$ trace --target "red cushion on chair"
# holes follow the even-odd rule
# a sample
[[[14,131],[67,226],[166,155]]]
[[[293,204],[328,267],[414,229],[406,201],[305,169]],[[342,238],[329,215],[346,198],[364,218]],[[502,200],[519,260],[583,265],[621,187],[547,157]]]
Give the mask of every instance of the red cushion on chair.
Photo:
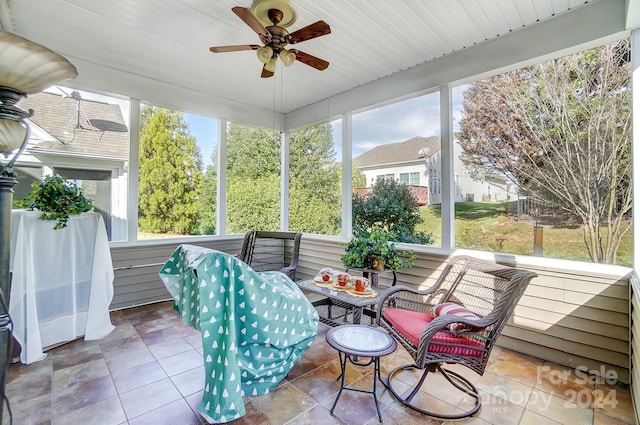
[[[382,314],[384,318],[390,322],[396,330],[407,338],[411,344],[417,347],[422,333],[426,327],[434,318],[433,314],[408,310],[393,308],[385,308]]]
[[[385,308],[382,313],[383,317],[391,323],[396,330],[408,339],[410,343],[417,347],[419,343],[422,333],[426,327],[434,318],[434,314],[394,308]],[[460,335],[452,335],[445,332],[437,332],[433,337],[428,349],[429,352],[452,354],[480,358],[483,356],[484,345],[481,343],[470,338]]]
[[[470,338],[460,335],[453,335],[443,332],[437,332],[432,339],[432,343],[429,344],[428,351],[431,352],[451,354],[478,358],[482,358],[483,354],[484,346],[483,344]],[[440,342],[444,344],[438,344],[433,342]],[[457,344],[455,345],[443,345],[445,344]]]

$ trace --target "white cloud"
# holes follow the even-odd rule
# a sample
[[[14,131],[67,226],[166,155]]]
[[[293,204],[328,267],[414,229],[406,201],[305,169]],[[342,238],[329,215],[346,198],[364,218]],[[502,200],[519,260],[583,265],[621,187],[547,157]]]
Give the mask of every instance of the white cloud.
[[[355,156],[378,145],[399,142],[418,136],[426,137],[440,135],[439,98],[437,92],[403,101],[358,114],[353,115],[353,148]]]

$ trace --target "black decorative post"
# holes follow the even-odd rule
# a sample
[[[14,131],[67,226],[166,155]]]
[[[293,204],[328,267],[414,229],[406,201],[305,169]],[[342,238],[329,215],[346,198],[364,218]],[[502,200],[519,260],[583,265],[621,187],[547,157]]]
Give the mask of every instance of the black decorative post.
[[[11,212],[13,201],[13,188],[17,182],[12,166],[25,148],[29,139],[29,128],[26,119],[32,116],[33,111],[24,112],[16,106],[17,102],[28,94],[37,93],[58,82],[77,76],[77,69],[63,57],[45,47],[17,35],[0,30],[0,159],[12,158],[6,163],[0,163],[0,422],[3,418],[5,394],[6,373],[11,354],[12,324],[9,313],[11,281],[10,266],[11,240]]]
[[[26,94],[16,89],[0,86],[0,133],[4,139],[0,141],[0,151],[8,157],[11,153],[17,149],[8,163],[0,165],[0,396],[0,418],[2,418],[4,408],[6,373],[12,351],[12,324],[9,312],[11,284],[10,262],[11,240],[11,213],[13,201],[13,188],[18,182],[13,171],[13,165],[26,146],[29,136],[29,129],[25,119],[33,115],[32,109],[25,113],[14,105]]]
[[[13,199],[13,186],[18,182],[13,174],[3,170],[0,180],[0,381],[2,398],[0,401],[0,419],[3,413],[4,403],[5,387],[7,367],[10,360],[12,348],[12,327],[9,312],[9,298],[11,282],[11,277],[9,268],[11,232],[11,210]]]

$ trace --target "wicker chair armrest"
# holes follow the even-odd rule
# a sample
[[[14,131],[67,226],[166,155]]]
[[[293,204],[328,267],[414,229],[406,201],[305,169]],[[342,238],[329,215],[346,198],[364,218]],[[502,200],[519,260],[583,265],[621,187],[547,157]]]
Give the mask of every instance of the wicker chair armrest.
[[[296,269],[296,266],[290,266],[280,269],[280,272],[284,273],[286,275],[293,280],[294,280],[295,273]]]
[[[389,298],[395,294],[401,292],[406,292],[411,293],[417,295],[429,295],[433,293],[436,289],[435,287],[431,287],[423,290],[417,289],[402,285],[398,285],[390,288],[386,293],[382,300],[382,301]]]

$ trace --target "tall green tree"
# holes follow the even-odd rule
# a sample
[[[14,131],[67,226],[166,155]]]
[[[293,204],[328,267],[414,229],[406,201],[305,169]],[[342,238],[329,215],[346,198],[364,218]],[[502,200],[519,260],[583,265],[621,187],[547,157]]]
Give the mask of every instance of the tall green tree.
[[[227,147],[227,175],[231,178],[239,176],[256,179],[266,175],[280,175],[280,155],[281,149],[280,134],[275,131],[243,125],[231,122],[228,126]]]
[[[227,232],[232,233],[241,233],[253,229],[276,231],[280,229],[280,181],[278,175],[266,175],[256,179],[244,177],[236,177],[227,181],[227,191],[230,201],[227,205]]]
[[[182,113],[152,106],[143,106],[141,110],[140,131],[139,201],[138,206],[139,227],[141,231],[154,233],[193,234],[197,232],[197,225],[199,218],[199,212],[197,195],[202,181],[202,158],[194,137],[190,135]]]
[[[399,183],[392,179],[378,179],[372,187],[372,192],[364,196],[354,193],[352,202],[353,218],[353,232],[355,236],[368,236],[377,229],[389,232],[394,241],[421,244],[428,244],[433,242],[431,235],[416,230],[416,226],[423,221],[418,203],[410,191],[407,185]]]
[[[199,214],[198,233],[202,234],[211,235],[216,233],[217,189],[217,168],[215,164],[215,152],[212,156],[214,161],[212,165],[207,166],[204,175],[198,199],[199,207]]]
[[[366,177],[364,173],[358,168],[353,166],[352,171],[352,187],[355,188],[365,188],[366,186]]]
[[[227,228],[229,233],[240,233],[251,229],[278,230],[280,226],[281,137],[277,132],[231,123],[228,129],[227,166]],[[289,163],[289,177],[290,230],[326,234],[340,234],[340,169],[335,160],[330,124],[322,124],[291,133]]]
[[[631,223],[628,218],[631,208],[631,157],[630,40],[624,40],[501,75],[474,83],[465,91],[459,140],[464,152],[461,159],[477,176],[497,172],[512,180],[525,196],[554,204],[576,218],[582,225],[585,245],[592,262],[614,263],[624,234],[630,229]]]
[[[230,123],[228,128],[227,151],[227,233],[242,233],[252,229],[267,230],[279,230],[280,223],[280,133],[234,123]]]
[[[335,158],[335,153],[333,149],[332,130],[330,124],[325,123],[306,128],[292,133],[290,143],[290,192],[289,200],[290,210],[289,223],[292,230],[319,234],[338,235],[341,230],[340,224],[341,214],[341,169]]]

